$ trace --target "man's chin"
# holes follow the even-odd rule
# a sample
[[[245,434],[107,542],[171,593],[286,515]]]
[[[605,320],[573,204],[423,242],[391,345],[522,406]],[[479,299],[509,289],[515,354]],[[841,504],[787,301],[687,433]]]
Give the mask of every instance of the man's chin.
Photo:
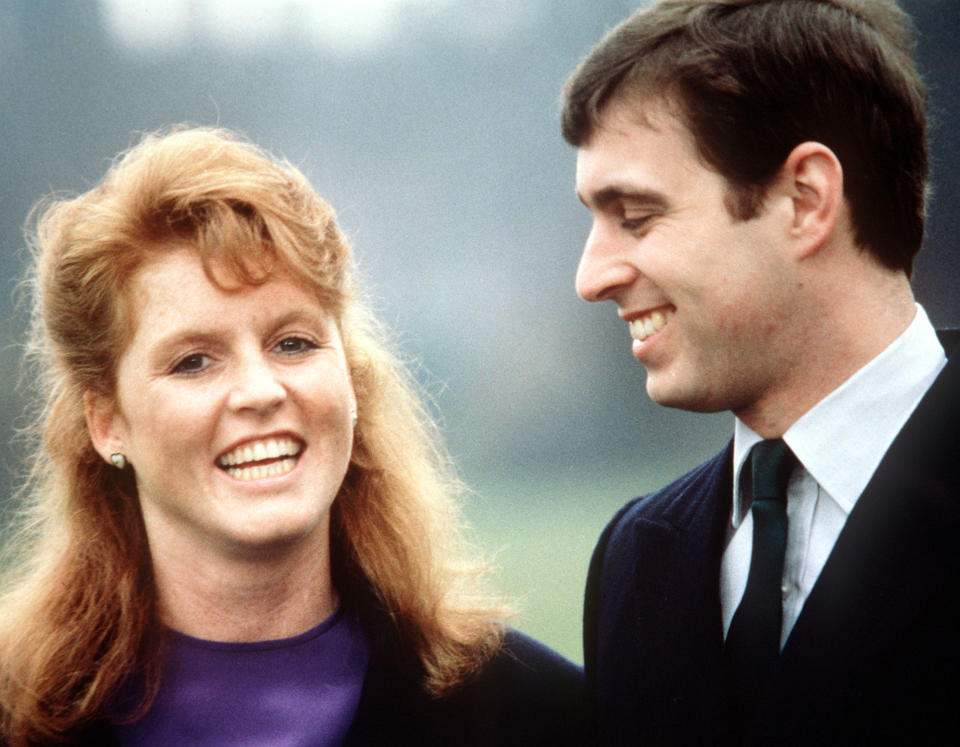
[[[711,413],[724,411],[730,409],[723,403],[718,401],[707,393],[694,387],[682,386],[673,378],[661,373],[652,375],[648,372],[646,387],[647,394],[652,401],[659,405],[669,408],[701,413]]]

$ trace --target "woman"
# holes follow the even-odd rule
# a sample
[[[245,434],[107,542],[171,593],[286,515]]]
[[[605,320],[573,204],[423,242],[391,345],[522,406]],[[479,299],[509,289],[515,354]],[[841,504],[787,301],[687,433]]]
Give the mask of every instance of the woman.
[[[222,130],[184,129],[145,138],[112,167],[101,184],[84,195],[47,206],[37,221],[33,277],[36,305],[32,339],[42,400],[22,531],[10,555],[0,608],[0,705],[3,737],[9,744],[553,744],[582,741],[581,671],[544,647],[497,623],[503,608],[483,589],[483,566],[470,559],[458,535],[455,495],[432,426],[352,284],[351,252],[328,207],[297,170]]]

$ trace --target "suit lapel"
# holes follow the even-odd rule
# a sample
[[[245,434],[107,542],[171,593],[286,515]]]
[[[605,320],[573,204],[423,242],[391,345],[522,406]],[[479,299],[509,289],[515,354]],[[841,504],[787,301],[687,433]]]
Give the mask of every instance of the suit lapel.
[[[960,523],[960,501],[956,492],[960,481],[960,451],[955,429],[960,417],[960,361],[956,355],[943,370],[889,450],[850,515],[781,655],[779,671],[754,732],[760,744],[780,732],[786,743],[811,744],[824,737],[844,714],[850,712],[876,679],[888,655],[908,633],[912,622],[929,608],[946,583],[960,572],[960,554],[955,550]]]
[[[661,491],[659,508],[628,524],[630,552],[616,554],[630,567],[605,569],[604,576],[613,580],[601,619],[616,620],[615,629],[600,630],[599,641],[626,643],[633,651],[624,650],[601,652],[601,659],[618,671],[614,679],[629,683],[626,689],[633,704],[623,704],[648,721],[666,728],[717,727],[717,719],[724,710],[718,705],[722,691],[719,666],[722,649],[722,627],[719,602],[719,560],[723,546],[732,490],[732,446],[728,448],[693,474]]]

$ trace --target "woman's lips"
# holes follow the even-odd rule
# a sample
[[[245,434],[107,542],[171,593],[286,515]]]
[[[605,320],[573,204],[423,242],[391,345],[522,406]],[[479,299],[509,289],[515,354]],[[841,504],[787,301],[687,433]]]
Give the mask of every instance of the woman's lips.
[[[283,475],[293,470],[303,449],[303,443],[293,437],[272,437],[244,442],[216,459],[216,465],[238,480],[245,481],[258,480]]]

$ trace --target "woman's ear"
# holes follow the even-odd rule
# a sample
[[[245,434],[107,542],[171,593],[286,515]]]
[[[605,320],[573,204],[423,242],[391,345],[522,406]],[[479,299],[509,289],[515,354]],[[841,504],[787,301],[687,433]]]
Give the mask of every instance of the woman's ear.
[[[87,426],[94,448],[106,462],[111,463],[111,455],[124,452],[122,435],[120,431],[121,419],[114,399],[88,390],[84,395],[84,413]]]
[[[847,206],[844,196],[843,173],[841,164],[831,149],[819,142],[807,141],[796,146],[790,153],[782,166],[779,180],[781,188],[786,189],[792,205],[790,235],[794,245],[794,254],[798,259],[816,254],[844,223],[840,219]]]

